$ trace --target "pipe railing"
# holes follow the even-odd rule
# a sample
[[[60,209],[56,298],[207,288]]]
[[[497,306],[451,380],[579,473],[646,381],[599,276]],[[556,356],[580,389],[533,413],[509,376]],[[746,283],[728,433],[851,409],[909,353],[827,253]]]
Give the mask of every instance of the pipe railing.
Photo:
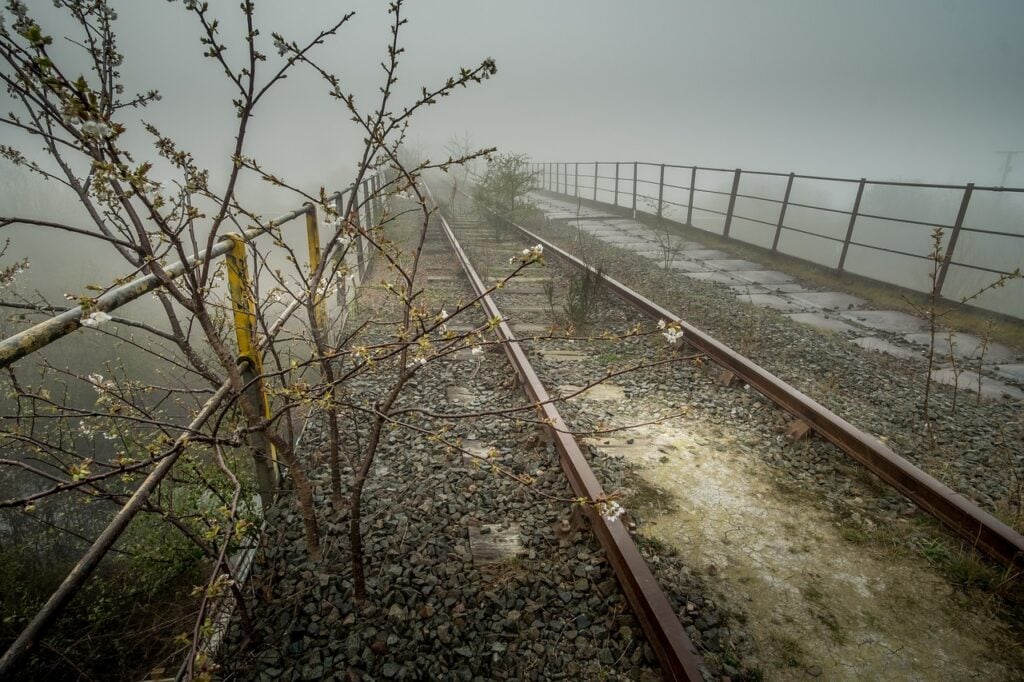
[[[646,205],[652,210],[646,212],[661,218],[670,211],[678,211],[682,225],[708,230],[694,224],[694,216],[721,219],[720,235],[735,240],[735,221],[766,227],[764,233],[743,241],[762,245],[773,252],[787,253],[780,244],[786,233],[833,244],[836,251],[831,263],[804,258],[846,272],[852,247],[865,250],[860,257],[872,252],[885,253],[920,261],[932,260],[932,256],[911,251],[897,242],[857,238],[858,228],[864,220],[944,230],[945,237],[936,280],[927,288],[942,297],[950,267],[998,276],[1011,276],[1015,271],[956,250],[965,235],[981,235],[1012,240],[1013,248],[1024,249],[1024,233],[970,223],[968,210],[979,202],[978,196],[1024,196],[1024,187],[1012,187],[911,182],[840,177],[644,162],[590,162],[536,162],[530,167],[538,181],[536,188],[600,203],[601,196],[610,205],[636,213]],[[954,192],[959,208],[944,222],[891,215],[863,208],[873,187]],[[854,188],[855,194],[847,207],[793,200],[795,184],[828,183],[835,187]],[[835,234],[795,226],[792,209],[845,219],[844,228]],[[741,191],[742,180],[759,178],[785,180],[784,189],[776,193]],[[737,209],[738,200],[777,207],[777,214],[749,215]],[[706,183],[711,176],[732,181],[721,188]],[[682,184],[672,179],[688,175],[689,183]],[[987,252],[1005,254],[1005,248],[995,248]],[[643,177],[641,170],[650,171],[650,177]],[[709,202],[716,198],[726,206]]]
[[[238,353],[238,364],[247,387],[240,399],[251,401],[259,414],[269,415],[269,403],[261,375],[262,358],[286,323],[305,302],[304,294],[292,300],[261,340],[257,340],[256,307],[247,265],[248,247],[256,238],[305,215],[311,272],[315,271],[322,257],[316,207],[308,203],[261,226],[222,237],[212,248],[163,268],[165,277],[175,279],[208,261],[225,256]],[[152,470],[0,659],[0,680],[12,674],[87,581],[159,485],[167,478],[181,454],[186,450],[191,439],[230,395],[229,381],[225,380],[160,458],[154,458]],[[77,306],[0,341],[0,368],[6,367],[82,327],[82,320],[96,312],[109,313],[164,285],[153,273],[112,288],[87,305]],[[388,183],[380,172],[342,191],[326,197],[341,212],[345,196],[352,191],[352,214],[340,218],[358,226],[364,220],[367,229],[376,224],[386,207],[380,196]],[[366,232],[361,229],[354,241],[343,237],[337,246],[331,267],[351,265],[352,281],[342,280],[346,295],[339,289],[339,302],[343,302],[342,314],[346,313],[353,299],[352,292],[360,283],[370,265]],[[275,454],[264,434],[250,433],[258,491],[265,509],[278,487],[278,472]],[[328,322],[323,297],[313,305],[314,315],[321,324]],[[359,256],[353,261],[349,256],[354,250]]]

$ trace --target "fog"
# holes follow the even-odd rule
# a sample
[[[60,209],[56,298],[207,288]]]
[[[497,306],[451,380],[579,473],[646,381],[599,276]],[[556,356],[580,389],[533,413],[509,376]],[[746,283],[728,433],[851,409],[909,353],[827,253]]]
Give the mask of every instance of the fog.
[[[1024,185],[1024,154],[1008,158],[1000,152],[1024,149],[1024,43],[1018,39],[1024,13],[1022,2],[847,1],[735,2],[483,2],[479,0],[411,0],[400,44],[405,48],[397,86],[402,102],[488,56],[498,61],[497,77],[444,99],[418,116],[409,132],[410,143],[437,159],[452,136],[467,135],[475,144],[524,153],[538,161],[633,160],[774,171],[933,182]],[[229,163],[235,119],[228,80],[213,61],[202,57],[197,22],[178,3],[147,1],[117,2],[127,92],[159,88],[164,99],[149,108],[120,112],[137,153],[155,155],[139,123],[152,122],[214,172],[214,186]],[[268,97],[254,116],[248,155],[307,191],[339,189],[351,179],[363,137],[338,102],[327,97],[327,86],[308,69],[298,69]],[[337,72],[358,103],[369,107],[381,82],[388,35],[386,4],[377,0],[343,2],[306,0],[300,3],[265,2],[256,4],[267,71],[280,61],[269,34],[275,30],[300,43],[351,8],[356,15],[314,56]],[[14,241],[7,257],[27,255],[34,263],[25,281],[52,294],[115,277],[104,254],[79,238],[53,240],[39,231],[7,227],[2,232]],[[0,213],[66,220],[80,217],[67,195],[4,163],[0,168]],[[296,206],[296,198],[248,179],[239,191],[269,216]],[[241,58],[242,20],[235,2],[216,2],[229,58]],[[45,0],[28,3],[47,31],[59,37],[70,25]],[[3,142],[33,152],[38,144],[9,127],[0,132]],[[949,200],[944,196],[934,209],[945,224],[951,222]],[[831,225],[824,217],[815,228],[829,232]],[[848,197],[827,197],[847,207]],[[56,50],[72,49],[58,39]]]

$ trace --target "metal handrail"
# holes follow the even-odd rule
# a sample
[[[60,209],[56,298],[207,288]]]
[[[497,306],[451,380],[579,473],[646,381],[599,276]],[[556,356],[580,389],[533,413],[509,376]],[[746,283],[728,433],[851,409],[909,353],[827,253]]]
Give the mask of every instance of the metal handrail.
[[[686,209],[685,225],[693,228],[693,212],[724,217],[721,235],[731,239],[729,232],[734,218],[775,228],[770,250],[777,253],[782,232],[810,235],[842,244],[835,270],[844,272],[850,246],[879,252],[906,255],[921,259],[920,254],[909,254],[899,249],[854,239],[857,222],[863,218],[947,230],[949,234],[934,285],[937,294],[941,296],[950,266],[1002,276],[1012,276],[1016,273],[985,263],[967,263],[963,258],[953,259],[961,232],[1024,240],[1024,235],[988,227],[978,227],[964,224],[972,195],[978,192],[1024,194],[1024,187],[981,186],[969,183],[963,185],[862,179],[766,171],[754,171],[693,165],[659,164],[639,161],[619,162],[550,162],[533,164],[532,169],[540,180],[539,188],[569,196],[582,197],[636,212],[639,200],[652,204],[657,201],[657,216],[662,218],[664,207],[671,206]],[[868,187],[894,187],[962,192],[955,222],[921,220],[861,211],[861,200]],[[850,209],[791,200],[791,192],[795,179],[857,184],[856,197]],[[791,207],[849,218],[844,237],[834,237],[786,224],[786,213]],[[742,175],[788,178],[783,198],[738,191]],[[736,214],[737,199],[758,201],[779,206],[777,222]],[[699,172],[732,174],[732,190],[712,189],[698,184]],[[665,169],[690,170],[689,186],[665,182]],[[697,205],[697,195],[717,196],[728,200],[727,210]],[[665,198],[665,188],[688,193],[688,202],[682,203]],[[639,167],[660,169],[658,179],[639,178]],[[657,187],[657,196],[640,193],[636,187],[641,184]],[[602,165],[615,169],[614,175],[602,175]],[[598,192],[603,192],[610,201],[598,201]],[[574,167],[570,184],[569,165]],[[620,203],[620,193],[627,203]],[[629,167],[629,172],[623,172],[623,167]],[[582,165],[585,173],[578,172]]]

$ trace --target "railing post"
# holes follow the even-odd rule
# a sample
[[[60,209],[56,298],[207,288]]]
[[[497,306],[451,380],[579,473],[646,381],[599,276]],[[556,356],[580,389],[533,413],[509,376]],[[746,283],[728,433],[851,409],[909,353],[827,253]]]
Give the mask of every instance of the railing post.
[[[256,345],[256,307],[248,271],[246,243],[239,234],[230,234],[225,237],[232,242],[232,247],[225,257],[227,268],[229,292],[233,313],[233,318],[241,368],[241,377],[244,384],[242,399],[246,401],[254,411],[266,418],[271,416],[262,378],[262,361]],[[263,431],[251,430],[248,437],[253,453],[254,469],[258,491],[264,511],[273,503],[278,484],[276,451]]]
[[[552,168],[553,164],[551,162],[547,162],[545,175],[546,187],[547,191],[553,191],[554,187],[554,183],[552,175]]]
[[[790,173],[788,179],[774,237],[772,247],[772,251],[777,251],[779,241],[789,201],[794,180],[794,173]]]
[[[383,205],[383,200],[380,194],[383,188],[382,182],[383,178],[379,173],[374,175],[373,188],[373,201],[371,202],[372,210],[371,219],[366,227],[368,229],[374,226],[382,213]]]
[[[866,181],[863,177],[859,183],[857,192],[848,227],[842,248],[837,270],[841,272],[844,270],[848,250],[862,198]]]
[[[373,224],[375,217],[373,207],[373,201],[371,201],[371,197],[372,185],[368,180],[363,182],[363,200],[366,205],[366,220],[365,224],[368,228]],[[358,194],[353,186],[353,202],[358,216]]]
[[[632,215],[634,220],[636,218],[637,206],[637,178],[638,162],[633,162],[632,183]]]
[[[661,220],[663,213],[663,194],[664,186],[665,164],[660,164],[659,183],[657,213],[657,217]]]
[[[556,188],[556,193],[562,193],[562,162],[556,162],[555,174]]]
[[[579,198],[579,164],[580,163],[576,162],[574,168],[574,195]]]
[[[614,200],[614,205],[618,207],[619,182],[620,170],[620,166],[619,162],[615,162],[615,177]]]
[[[697,167],[693,166],[691,170],[691,175],[689,193],[686,224],[692,227],[693,225],[692,219],[695,191],[695,186],[697,171]]]
[[[965,219],[969,204],[974,188],[974,183],[968,183],[965,188],[961,203],[945,254],[935,283],[936,295],[941,295],[942,290],[946,276],[958,239],[959,235]]]
[[[594,162],[594,174],[593,195],[593,199],[596,203],[597,200],[598,188],[599,162]]]
[[[361,224],[359,209],[359,194],[356,187],[352,186],[352,199],[353,209],[350,216],[353,220],[345,222],[351,222],[356,229],[356,233],[351,243],[355,244],[357,259],[357,276],[360,283],[364,276],[366,267],[364,249],[364,241],[360,230]],[[370,225],[373,218],[370,208],[371,202],[370,197],[367,193],[366,183],[364,183],[363,200],[367,207],[367,221],[365,225]],[[348,282],[343,277],[342,286],[347,287]],[[349,218],[347,216],[342,219]]]
[[[319,228],[315,204],[307,203],[306,222],[310,277],[316,270],[320,261],[320,249]],[[313,321],[322,332],[326,332],[326,309],[325,296],[315,290],[308,292],[313,301],[314,319]],[[321,279],[321,284],[327,281],[328,273],[325,272]]]
[[[734,175],[730,197],[723,232],[723,237],[729,237],[729,234],[735,206],[737,195],[741,174],[741,169],[737,168],[734,173]]]

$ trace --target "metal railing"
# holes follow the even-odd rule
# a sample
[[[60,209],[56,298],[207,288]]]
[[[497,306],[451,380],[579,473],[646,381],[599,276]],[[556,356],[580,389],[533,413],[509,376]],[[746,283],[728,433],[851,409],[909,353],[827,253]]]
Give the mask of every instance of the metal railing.
[[[934,285],[938,295],[953,299],[966,294],[982,277],[1010,276],[1024,259],[1024,188],[889,181],[641,162],[552,162],[532,164],[538,189],[646,213],[830,267],[920,291],[933,290],[929,271],[934,262],[930,229],[943,230],[942,255]],[[1024,286],[1015,286],[999,303],[979,305],[1024,318]]]
[[[303,295],[291,301],[262,338],[257,340],[256,307],[247,263],[249,246],[256,238],[305,215],[311,272],[315,271],[322,257],[316,206],[308,203],[261,226],[222,237],[211,249],[164,267],[165,276],[175,279],[208,261],[225,256],[238,353],[238,364],[247,385],[241,398],[255,403],[258,413],[269,415],[269,403],[261,375],[262,358],[285,324],[306,301]],[[225,380],[159,458],[155,458],[150,472],[0,659],[0,680],[12,673],[76,594],[80,590],[159,485],[170,474],[181,454],[187,450],[191,436],[197,433],[231,394],[229,380]],[[343,325],[353,297],[372,260],[366,230],[377,224],[386,207],[381,197],[388,183],[382,172],[365,178],[362,182],[327,197],[342,219],[367,226],[353,239],[344,237],[336,250],[332,268],[347,264],[353,280],[343,279],[337,295],[342,307],[339,323]],[[88,308],[79,305],[0,341],[0,368],[5,368],[82,327],[83,319],[96,312],[108,313],[163,286],[155,275],[146,275],[114,287],[92,301]],[[279,473],[274,451],[263,435],[254,431],[250,435],[256,482],[264,508],[271,502],[279,486]],[[327,320],[326,303],[321,299],[313,308],[322,329]],[[347,197],[352,199],[353,215],[341,215]]]

